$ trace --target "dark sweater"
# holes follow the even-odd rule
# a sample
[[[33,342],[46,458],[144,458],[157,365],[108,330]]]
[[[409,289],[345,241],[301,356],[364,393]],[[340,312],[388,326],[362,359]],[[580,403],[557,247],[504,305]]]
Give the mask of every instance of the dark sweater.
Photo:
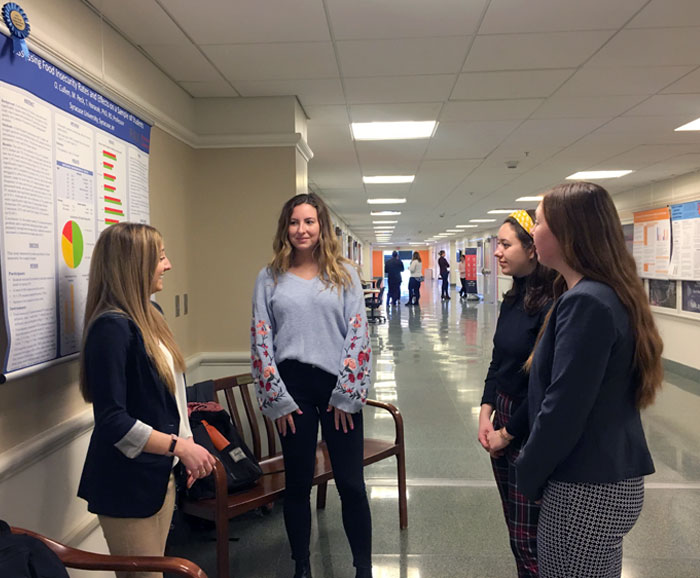
[[[528,390],[531,433],[516,463],[518,489],[530,499],[539,499],[548,479],[567,482],[611,483],[652,473],[654,468],[644,435],[639,411],[635,404],[635,393],[639,379],[633,370],[635,341],[627,311],[612,288],[602,283],[583,279],[555,302],[551,318],[534,355]]]
[[[449,272],[449,263],[445,257],[441,256],[438,260],[438,265],[440,270],[440,274],[443,275]]]
[[[515,409],[506,427],[509,433],[519,439],[526,437],[529,430],[527,405],[526,401],[528,389],[528,375],[522,368],[534,346],[539,330],[550,307],[551,302],[538,312],[529,315],[524,308],[524,287],[527,277],[514,278],[514,284],[520,288],[519,294],[513,300],[503,300],[493,340],[494,345],[491,361],[485,382],[482,404],[490,404],[495,408],[497,395],[499,392],[513,398]]]

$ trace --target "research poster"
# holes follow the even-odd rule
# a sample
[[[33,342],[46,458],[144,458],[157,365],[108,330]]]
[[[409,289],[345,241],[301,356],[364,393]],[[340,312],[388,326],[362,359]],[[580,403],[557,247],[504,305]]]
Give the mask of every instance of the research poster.
[[[670,211],[668,207],[655,209],[634,213],[634,226],[633,253],[640,277],[663,279],[668,278],[671,253],[671,228]]]
[[[672,253],[669,271],[669,276],[675,279],[700,281],[700,201],[694,201],[671,206],[672,247]]]
[[[80,346],[91,254],[99,233],[113,224],[127,220],[145,223],[149,221],[148,174],[150,125],[54,65],[31,52],[28,57],[5,50],[0,57],[0,209],[3,300],[7,348],[4,353],[3,374],[77,352]]]

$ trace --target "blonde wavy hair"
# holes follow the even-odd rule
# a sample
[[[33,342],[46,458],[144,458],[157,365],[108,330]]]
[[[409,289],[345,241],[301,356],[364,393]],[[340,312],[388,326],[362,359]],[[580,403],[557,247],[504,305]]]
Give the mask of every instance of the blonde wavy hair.
[[[171,392],[175,392],[174,377],[165,355],[158,344],[162,342],[172,355],[175,367],[179,371],[185,371],[184,358],[163,316],[151,303],[152,286],[163,246],[162,236],[156,229],[148,225],[132,223],[120,223],[111,226],[102,232],[97,241],[91,259],[80,365],[80,390],[85,401],[92,402],[91,388],[97,386],[87,382],[84,357],[85,343],[93,322],[104,313],[117,313],[132,320],[141,333],[146,351],[162,380]]]
[[[289,227],[294,208],[303,204],[308,204],[316,209],[319,223],[319,241],[312,252],[319,268],[319,277],[326,286],[339,290],[348,289],[352,286],[352,278],[346,267],[347,264],[354,265],[351,261],[342,256],[340,245],[333,230],[329,211],[326,205],[318,195],[311,193],[297,195],[288,200],[282,208],[275,237],[273,243],[274,257],[268,268],[276,283],[278,278],[292,267],[294,256],[294,248],[289,239]]]

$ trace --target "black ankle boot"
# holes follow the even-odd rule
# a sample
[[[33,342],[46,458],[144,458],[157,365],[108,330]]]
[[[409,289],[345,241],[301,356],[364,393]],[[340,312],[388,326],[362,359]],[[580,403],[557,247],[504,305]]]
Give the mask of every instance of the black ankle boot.
[[[310,564],[309,560],[301,562],[296,562],[295,571],[293,578],[312,578]]]
[[[372,578],[372,571],[371,567],[369,568],[356,568],[356,573],[355,578]]]

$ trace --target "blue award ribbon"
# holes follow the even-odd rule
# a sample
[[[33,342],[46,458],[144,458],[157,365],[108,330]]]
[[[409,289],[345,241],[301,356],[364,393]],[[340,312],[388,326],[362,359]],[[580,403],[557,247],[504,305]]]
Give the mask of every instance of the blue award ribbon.
[[[30,31],[30,27],[28,19],[24,11],[19,5],[13,2],[9,2],[3,5],[2,10],[3,19],[10,32],[13,45],[13,54],[20,52],[27,58],[29,57],[29,51],[27,46],[26,39],[29,35]]]

